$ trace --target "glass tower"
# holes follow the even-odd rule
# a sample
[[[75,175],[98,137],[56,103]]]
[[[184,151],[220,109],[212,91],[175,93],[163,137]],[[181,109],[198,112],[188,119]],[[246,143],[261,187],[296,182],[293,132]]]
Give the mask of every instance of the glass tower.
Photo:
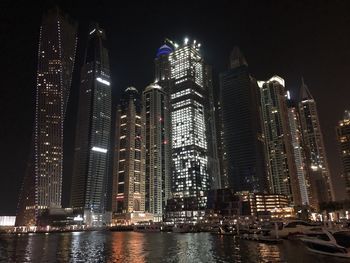
[[[105,222],[105,217],[108,176],[108,165],[111,125],[111,86],[108,51],[105,44],[106,39],[104,30],[100,28],[98,24],[94,24],[90,28],[84,64],[81,71],[81,78],[78,113],[76,134],[75,157],[75,162],[72,182],[71,203],[72,207],[81,209],[84,213],[84,220],[87,225],[94,226],[102,226]]]
[[[299,205],[301,204],[299,187],[295,164],[291,132],[288,113],[287,100],[287,93],[285,89],[285,82],[280,76],[274,76],[266,81],[257,81],[260,88],[261,95],[262,115],[266,145],[267,158],[269,171],[269,180],[272,193],[286,195],[294,205]]]
[[[265,150],[264,139],[262,129],[260,92],[256,80],[250,75],[246,59],[236,46],[231,53],[230,60],[230,69],[220,75],[220,96],[222,123],[223,151],[223,156],[225,160],[226,177],[229,187],[236,191],[264,192],[268,191],[267,174],[265,162]]]
[[[116,118],[116,125],[113,176],[113,190],[112,211],[114,215],[130,213],[136,211],[145,211],[145,174],[144,170],[145,162],[145,158],[144,133],[141,118],[141,101],[137,90],[133,87],[128,87],[125,91],[118,107]]]
[[[64,118],[70,90],[75,58],[77,35],[77,25],[73,22],[58,9],[52,9],[43,15],[39,39],[36,94],[35,111],[35,120],[33,140],[33,146],[30,169],[26,173],[22,190],[18,214],[17,225],[35,225],[42,209],[61,207],[62,183],[63,155],[63,138]]]
[[[204,62],[199,51],[200,44],[196,44],[196,40],[190,43],[186,38],[184,45],[175,49],[169,56],[171,72],[170,78],[172,82],[170,89],[172,157],[173,164],[172,179],[172,192],[175,197],[194,197],[197,201],[196,207],[199,209],[205,208],[206,203],[205,192],[211,188],[219,188],[219,168],[213,166],[218,165],[217,161],[212,162],[210,158],[217,159],[217,154],[212,153],[216,144],[215,138],[209,137],[213,135],[212,127],[212,122],[215,121],[212,102],[210,102],[212,91],[210,69]],[[209,144],[215,143],[214,147]]]
[[[142,97],[143,105],[143,111],[142,118],[144,127],[146,148],[145,157],[145,210],[148,212],[153,213],[157,221],[162,220],[163,213],[170,195],[170,178],[171,167],[169,123],[169,109],[167,106],[167,95],[163,89],[163,88],[156,84],[150,84],[145,90]]]
[[[297,107],[289,98],[288,105],[288,114],[291,133],[292,144],[294,152],[294,157],[298,179],[299,186],[301,199],[301,205],[309,205],[310,203],[309,199],[310,191],[310,180],[308,170],[306,166],[304,147],[300,123],[300,119]]]
[[[331,201],[333,195],[331,185],[329,169],[319,120],[317,112],[316,102],[307,87],[303,80],[300,93],[300,101],[298,105],[300,116],[301,127],[305,146],[305,150],[307,165],[310,175],[311,193],[310,204],[317,208],[319,203]]]
[[[336,127],[337,137],[340,149],[340,155],[342,160],[343,166],[343,176],[345,180],[346,185],[345,185],[348,198],[350,198],[350,111],[346,110],[344,114],[344,116],[343,120],[339,121],[339,125]]]

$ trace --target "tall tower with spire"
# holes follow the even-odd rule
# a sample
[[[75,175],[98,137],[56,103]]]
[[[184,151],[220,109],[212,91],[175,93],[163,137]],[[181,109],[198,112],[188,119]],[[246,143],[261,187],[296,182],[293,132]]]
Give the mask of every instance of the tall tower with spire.
[[[311,206],[318,207],[320,203],[330,201],[334,198],[334,194],[332,190],[330,174],[326,154],[325,148],[318,115],[317,110],[316,102],[309,90],[303,78],[300,93],[300,97],[298,106],[299,110],[305,152],[307,169],[309,170],[310,184],[311,191],[309,199]]]
[[[224,151],[227,173],[228,185],[236,191],[264,192],[268,191],[267,172],[265,164],[265,150],[261,116],[261,104],[259,88],[256,81],[250,74],[247,61],[237,46],[232,51],[230,57],[230,68],[225,72],[220,74],[220,98],[222,111]]]
[[[100,226],[106,223],[105,213],[106,211],[108,175],[108,166],[110,141],[111,119],[111,84],[108,51],[105,45],[106,38],[104,30],[97,24],[93,24],[90,28],[84,64],[82,68],[76,133],[75,160],[72,183],[71,200],[72,207],[80,209],[84,216],[85,224],[92,226]]]

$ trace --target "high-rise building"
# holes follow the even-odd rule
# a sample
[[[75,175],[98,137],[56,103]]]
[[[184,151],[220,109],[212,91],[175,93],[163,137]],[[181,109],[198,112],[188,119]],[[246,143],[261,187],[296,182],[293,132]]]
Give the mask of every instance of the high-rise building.
[[[114,215],[131,213],[136,211],[141,212],[145,211],[145,174],[144,170],[145,162],[145,156],[144,133],[141,118],[141,101],[137,90],[133,87],[128,87],[125,91],[117,110],[116,119],[116,125],[114,157],[113,178],[112,211]]]
[[[87,225],[98,226],[105,224],[106,201],[108,176],[108,166],[111,128],[111,86],[108,51],[105,44],[106,40],[105,31],[97,24],[93,24],[90,28],[84,64],[81,71],[81,76],[76,134],[74,165],[71,194],[71,206],[81,210],[84,214],[84,220]]]
[[[217,136],[216,140],[217,142],[217,147],[219,163],[221,179],[221,188],[229,188],[229,186],[227,174],[227,163],[225,150],[224,143],[224,134],[222,116],[222,109],[220,99],[217,101],[216,108],[216,112],[215,110],[216,116],[215,115]]]
[[[266,81],[257,81],[260,88],[261,96],[262,113],[266,144],[267,159],[269,171],[269,180],[272,193],[277,194],[282,194],[288,197],[291,202],[295,205],[300,205],[301,203],[300,192],[294,157],[294,153],[292,143],[291,128],[290,128],[287,103],[287,92],[285,89],[285,80],[278,76],[274,76]]]
[[[310,205],[309,197],[311,193],[310,184],[310,180],[308,170],[306,166],[304,147],[302,133],[300,123],[300,119],[297,107],[289,97],[288,106],[288,113],[292,144],[294,152],[294,158],[298,180],[300,192],[301,202],[302,205]]]
[[[317,112],[316,102],[307,87],[303,80],[300,93],[300,100],[298,105],[303,138],[305,147],[306,163],[310,175],[311,199],[309,196],[310,205],[316,207],[321,203],[330,201],[334,195],[332,192],[331,181],[327,159],[319,120]]]
[[[171,70],[169,58],[169,54],[173,52],[172,48],[166,44],[164,44],[158,49],[155,60],[155,83],[159,84],[164,90],[167,94],[168,93],[170,92],[169,87],[170,89],[171,74]]]
[[[215,134],[213,130],[215,121],[213,105],[211,100],[212,94],[212,90],[210,69],[205,63],[199,51],[200,44],[195,41],[191,43],[186,38],[184,45],[175,49],[169,56],[172,83],[170,89],[172,152],[173,169],[172,178],[172,191],[175,197],[195,197],[197,201],[197,208],[201,209],[205,208],[206,200],[205,195],[205,191],[211,188],[216,188],[220,187],[219,167],[218,167],[216,143]]]
[[[77,25],[66,16],[62,14],[60,10],[56,8],[43,15],[39,39],[36,96],[35,120],[33,140],[33,146],[34,146],[31,169],[26,173],[25,184],[21,195],[18,216],[17,225],[35,225],[37,218],[43,209],[61,207],[62,183],[63,157],[63,135],[64,119],[70,90],[75,57],[77,38]],[[27,189],[33,189],[33,191],[27,191]]]
[[[228,186],[236,191],[264,192],[268,191],[267,172],[265,162],[265,149],[261,118],[261,105],[259,88],[255,79],[250,75],[247,62],[243,55],[236,46],[232,52],[230,58],[230,69],[220,75],[220,98],[222,111],[224,152],[225,156],[227,173]]]
[[[344,114],[344,116],[343,120],[341,120],[336,128],[337,137],[340,149],[340,153],[342,161],[343,167],[343,176],[345,180],[346,186],[346,191],[349,199],[350,197],[350,111],[346,110]]]
[[[142,119],[144,127],[145,153],[145,210],[148,212],[153,214],[157,221],[161,220],[166,207],[167,201],[170,197],[171,191],[170,186],[171,174],[171,152],[169,119],[170,117],[169,109],[167,105],[167,95],[161,86],[157,84],[151,84],[143,91],[142,101],[143,106]]]

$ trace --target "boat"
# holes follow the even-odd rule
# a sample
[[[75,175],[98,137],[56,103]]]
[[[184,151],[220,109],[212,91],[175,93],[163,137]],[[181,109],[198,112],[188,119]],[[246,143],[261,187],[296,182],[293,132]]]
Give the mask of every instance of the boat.
[[[288,238],[295,235],[301,235],[318,234],[322,232],[322,227],[319,225],[300,220],[292,220],[285,223],[279,222],[275,222],[275,229],[271,229],[269,233],[270,236],[278,237],[283,238]]]
[[[300,239],[306,246],[309,251],[313,253],[319,254],[336,257],[346,258],[350,258],[350,250],[349,252],[350,244],[350,230],[337,230],[333,231],[324,229],[322,234],[316,237],[305,237]]]
[[[133,231],[136,232],[160,232],[161,230],[159,225],[151,224],[149,225],[135,225]]]

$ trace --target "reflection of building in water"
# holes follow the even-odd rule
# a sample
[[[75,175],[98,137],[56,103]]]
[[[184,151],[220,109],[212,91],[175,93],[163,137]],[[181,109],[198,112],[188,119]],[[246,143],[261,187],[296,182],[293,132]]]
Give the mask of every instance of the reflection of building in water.
[[[262,262],[277,262],[281,260],[281,255],[279,247],[276,245],[269,245],[261,243],[258,243],[257,248],[257,250],[260,256]]]
[[[146,249],[145,242],[145,235],[139,233],[129,232],[131,233],[121,232],[113,232],[112,235],[111,250],[110,257],[105,261],[110,262],[125,262],[142,263],[146,262],[145,255],[144,253]],[[109,248],[105,249],[109,251]]]

